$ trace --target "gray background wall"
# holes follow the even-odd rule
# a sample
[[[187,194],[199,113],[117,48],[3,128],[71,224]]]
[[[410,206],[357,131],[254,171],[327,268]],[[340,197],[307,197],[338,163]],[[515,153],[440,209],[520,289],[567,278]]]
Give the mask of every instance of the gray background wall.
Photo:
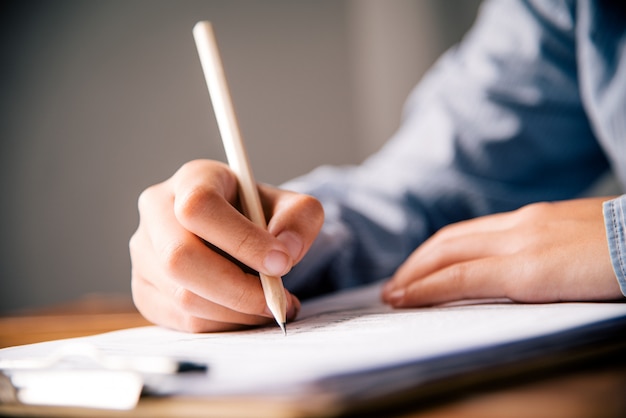
[[[473,20],[479,0],[264,0],[167,1],[163,0],[54,1],[14,0],[0,5],[0,313],[75,299],[90,293],[129,293],[130,264],[127,243],[138,222],[135,199],[145,187],[167,178],[185,161],[196,158],[225,159],[191,35],[194,22],[205,19],[214,23],[233,97],[256,177],[262,181],[277,184],[322,164],[356,164],[381,145],[397,127],[405,95],[435,58],[463,35]]]

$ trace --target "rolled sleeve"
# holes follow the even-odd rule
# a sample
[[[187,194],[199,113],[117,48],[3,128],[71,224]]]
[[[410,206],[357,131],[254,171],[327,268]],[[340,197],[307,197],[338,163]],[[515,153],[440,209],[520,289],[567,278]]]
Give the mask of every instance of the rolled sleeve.
[[[603,207],[603,211],[610,255],[613,268],[620,286],[622,294],[626,297],[626,194],[604,203]]]

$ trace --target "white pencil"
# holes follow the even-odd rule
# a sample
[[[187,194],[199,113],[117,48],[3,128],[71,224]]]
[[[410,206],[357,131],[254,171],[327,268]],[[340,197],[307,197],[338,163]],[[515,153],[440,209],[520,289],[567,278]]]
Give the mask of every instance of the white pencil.
[[[253,222],[263,228],[267,227],[261,203],[244,144],[239,128],[228,88],[213,29],[211,23],[206,21],[200,21],[193,27],[193,34],[211,99],[229,165],[239,179],[240,195],[244,214]],[[259,274],[267,305],[284,333],[286,334],[286,299],[283,284],[281,278]]]

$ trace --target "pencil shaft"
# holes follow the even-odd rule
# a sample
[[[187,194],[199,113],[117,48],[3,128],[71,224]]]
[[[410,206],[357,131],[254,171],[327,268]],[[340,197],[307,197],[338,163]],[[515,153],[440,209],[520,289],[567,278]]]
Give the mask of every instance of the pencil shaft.
[[[251,221],[265,229],[267,227],[260,199],[243,140],[237,121],[212,26],[208,21],[199,22],[194,26],[193,33],[204,74],[229,165],[239,180],[240,197],[244,213]],[[267,276],[261,273],[260,277],[267,305],[284,332],[286,319],[286,299],[281,277]]]

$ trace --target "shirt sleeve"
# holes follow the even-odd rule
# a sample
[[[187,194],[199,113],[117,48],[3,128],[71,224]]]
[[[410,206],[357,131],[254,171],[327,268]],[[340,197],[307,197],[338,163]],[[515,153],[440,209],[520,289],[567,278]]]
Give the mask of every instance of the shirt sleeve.
[[[626,296],[626,194],[619,197],[608,201],[603,204],[603,210],[608,243],[613,269],[615,273],[623,295]]]
[[[534,201],[572,198],[584,192],[609,166],[593,134],[579,96],[576,66],[574,7],[566,2],[495,0],[484,4],[474,26],[461,43],[442,57],[409,96],[400,128],[382,149],[359,166],[319,168],[308,175],[288,183],[285,187],[316,196],[324,206],[326,218],[322,231],[304,260],[285,277],[285,285],[303,297],[388,278],[418,245],[444,225],[473,217],[510,210]]]

